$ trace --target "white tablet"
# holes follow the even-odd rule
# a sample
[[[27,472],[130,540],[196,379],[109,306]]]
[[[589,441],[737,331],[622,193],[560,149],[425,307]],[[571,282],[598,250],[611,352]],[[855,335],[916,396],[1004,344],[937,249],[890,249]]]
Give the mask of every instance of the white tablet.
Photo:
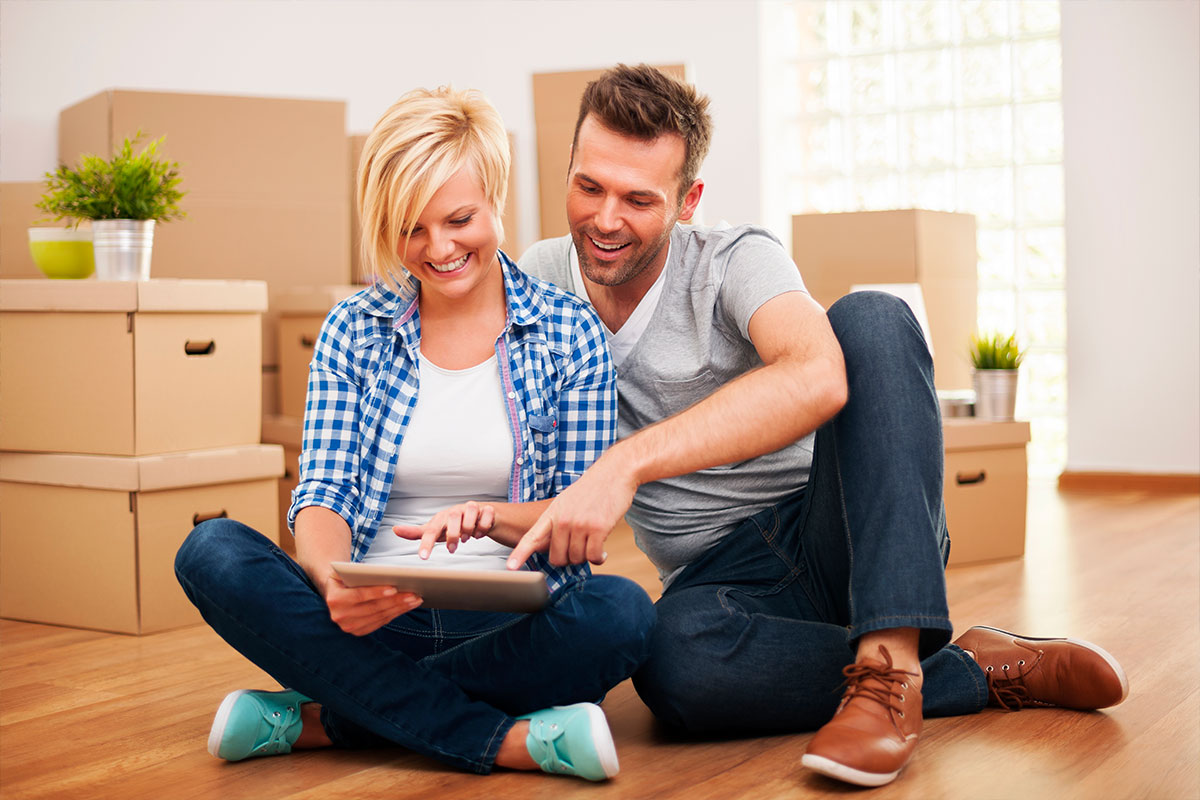
[[[418,566],[377,565],[358,562],[332,562],[331,566],[348,587],[390,585],[404,592],[412,592],[423,597],[423,607],[450,609],[531,612],[540,610],[549,599],[544,574],[539,571],[452,569]]]

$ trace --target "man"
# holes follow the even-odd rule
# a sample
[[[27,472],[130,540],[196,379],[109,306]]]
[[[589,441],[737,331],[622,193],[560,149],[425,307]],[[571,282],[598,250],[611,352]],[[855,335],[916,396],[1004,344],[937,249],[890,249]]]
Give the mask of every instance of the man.
[[[1101,708],[1123,701],[1128,685],[1116,660],[1094,645],[1064,639],[1034,640],[989,628],[973,628],[952,644],[943,571],[949,548],[942,501],[943,451],[931,361],[918,324],[902,301],[879,293],[850,294],[825,312],[807,293],[796,267],[771,233],[752,226],[712,229],[675,224],[691,217],[705,187],[697,174],[712,135],[707,97],[650,67],[621,65],[589,84],[581,102],[568,177],[569,237],[537,243],[519,265],[590,300],[607,328],[618,373],[620,440],[547,508],[516,548],[509,563],[518,564],[533,550],[548,549],[552,563],[601,562],[607,533],[624,514],[665,582],[650,659],[634,679],[637,691],[658,718],[694,732],[759,732],[819,729],[801,762],[824,774],[859,785],[881,785],[894,779],[913,755],[924,715],[971,714],[990,704]]]

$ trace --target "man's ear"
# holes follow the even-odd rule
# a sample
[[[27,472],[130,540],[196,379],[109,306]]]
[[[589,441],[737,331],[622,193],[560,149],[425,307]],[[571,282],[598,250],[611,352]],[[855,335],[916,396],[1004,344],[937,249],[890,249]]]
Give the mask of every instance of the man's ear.
[[[679,214],[679,221],[687,223],[690,222],[695,213],[703,192],[704,184],[702,180],[697,178],[693,183],[684,197]]]

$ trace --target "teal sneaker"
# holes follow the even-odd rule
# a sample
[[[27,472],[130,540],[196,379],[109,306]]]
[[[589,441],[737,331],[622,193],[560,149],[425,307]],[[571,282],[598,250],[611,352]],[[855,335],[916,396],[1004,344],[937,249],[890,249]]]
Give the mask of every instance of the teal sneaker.
[[[213,756],[230,761],[239,761],[247,758],[289,753],[301,732],[300,705],[311,700],[297,692],[289,690],[277,692],[238,690],[226,696],[217,711],[208,741],[208,750]]]
[[[544,772],[555,774],[575,775],[593,781],[601,781],[616,776],[619,771],[617,754],[605,716],[599,706],[589,703],[579,703],[573,705],[550,708],[519,717],[530,722],[526,743],[528,751]]]

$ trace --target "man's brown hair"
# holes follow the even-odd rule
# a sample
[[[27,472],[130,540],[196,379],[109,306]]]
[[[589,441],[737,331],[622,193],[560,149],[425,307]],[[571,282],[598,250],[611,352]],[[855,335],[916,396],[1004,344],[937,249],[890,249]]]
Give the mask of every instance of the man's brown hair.
[[[630,66],[619,64],[588,84],[582,96],[572,146],[577,146],[580,127],[587,116],[592,113],[603,126],[619,134],[648,142],[668,133],[680,136],[685,144],[684,161],[679,173],[678,202],[682,203],[684,196],[696,178],[711,141],[712,121],[708,111],[709,99],[690,85],[667,75],[655,68],[645,64]]]

